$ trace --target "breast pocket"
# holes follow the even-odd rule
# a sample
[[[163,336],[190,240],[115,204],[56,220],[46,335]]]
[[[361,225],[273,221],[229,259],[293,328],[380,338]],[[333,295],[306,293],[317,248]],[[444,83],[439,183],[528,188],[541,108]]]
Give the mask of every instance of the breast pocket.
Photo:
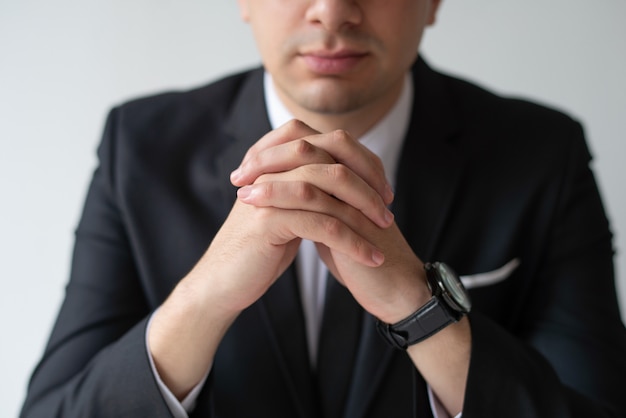
[[[497,269],[490,271],[476,274],[460,276],[462,282],[466,289],[472,289],[496,284],[505,280],[520,266],[520,258],[514,258],[501,267]]]

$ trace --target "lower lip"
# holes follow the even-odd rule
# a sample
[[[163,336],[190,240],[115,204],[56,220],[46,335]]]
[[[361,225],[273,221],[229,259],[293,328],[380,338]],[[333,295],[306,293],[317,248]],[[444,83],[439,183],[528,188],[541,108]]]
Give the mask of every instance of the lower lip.
[[[352,71],[367,55],[353,55],[342,57],[323,57],[311,55],[303,55],[302,57],[309,70],[315,73],[326,75],[338,75]]]

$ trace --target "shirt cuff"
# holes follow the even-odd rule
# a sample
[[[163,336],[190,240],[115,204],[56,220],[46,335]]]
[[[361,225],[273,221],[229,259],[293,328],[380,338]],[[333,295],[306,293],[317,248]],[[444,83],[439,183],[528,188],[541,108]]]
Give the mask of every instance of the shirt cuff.
[[[427,386],[429,401],[430,405],[434,418],[451,418],[450,416],[436,396],[432,391],[431,387],[428,384]],[[461,412],[452,418],[462,418],[462,412]]]
[[[174,418],[188,418],[188,414],[195,408],[198,396],[206,381],[210,371],[210,367],[198,384],[194,386],[187,396],[180,402],[164,383],[158,373],[148,345],[148,334],[154,315],[157,311],[155,309],[149,320],[146,328],[145,341],[145,345],[151,368],[159,389],[164,399]]]

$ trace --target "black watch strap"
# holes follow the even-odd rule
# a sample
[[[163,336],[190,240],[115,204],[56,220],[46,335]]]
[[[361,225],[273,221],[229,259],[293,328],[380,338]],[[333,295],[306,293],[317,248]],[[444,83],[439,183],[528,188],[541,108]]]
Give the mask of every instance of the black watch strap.
[[[405,350],[409,346],[424,340],[433,335],[451,323],[456,322],[460,319],[460,314],[455,314],[445,307],[439,297],[434,296],[424,305],[414,313],[401,321],[394,324],[386,324],[379,320],[377,322],[377,327],[382,336],[394,347]]]

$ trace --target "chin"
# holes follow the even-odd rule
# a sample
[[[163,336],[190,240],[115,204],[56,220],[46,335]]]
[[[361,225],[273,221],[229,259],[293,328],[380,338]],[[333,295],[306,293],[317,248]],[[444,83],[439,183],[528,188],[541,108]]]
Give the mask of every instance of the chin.
[[[304,92],[298,97],[294,97],[295,101],[302,107],[312,112],[323,114],[329,114],[336,115],[348,113],[357,110],[363,106],[367,100],[362,90],[358,91],[342,89],[335,86],[330,88],[317,88],[313,91]]]

